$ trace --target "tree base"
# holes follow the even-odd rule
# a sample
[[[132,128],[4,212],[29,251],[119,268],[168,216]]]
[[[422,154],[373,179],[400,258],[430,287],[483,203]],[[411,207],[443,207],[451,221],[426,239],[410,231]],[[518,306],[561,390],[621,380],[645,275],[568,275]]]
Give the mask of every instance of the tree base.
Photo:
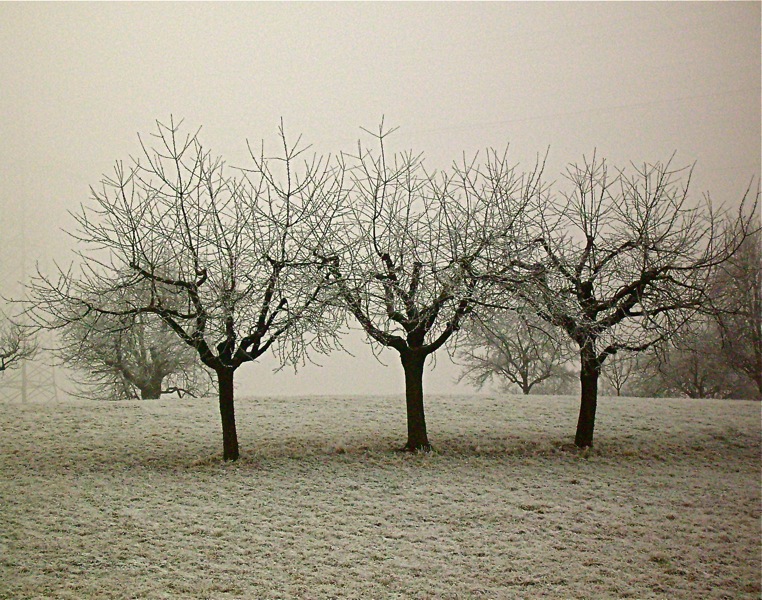
[[[396,451],[403,453],[428,453],[433,452],[433,447],[429,444],[422,444],[414,446],[415,445],[407,444]]]

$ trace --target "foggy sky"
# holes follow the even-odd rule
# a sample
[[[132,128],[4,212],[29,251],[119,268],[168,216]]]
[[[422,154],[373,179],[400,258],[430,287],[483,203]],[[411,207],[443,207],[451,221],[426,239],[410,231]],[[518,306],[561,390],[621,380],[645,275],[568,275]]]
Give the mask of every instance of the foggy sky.
[[[300,134],[320,152],[351,150],[363,127],[374,128],[381,120],[399,127],[395,145],[425,153],[429,165],[443,168],[463,154],[510,143],[514,160],[527,166],[550,147],[547,173],[555,177],[564,164],[595,152],[617,164],[665,160],[676,150],[676,164],[696,164],[692,190],[697,197],[707,190],[717,202],[736,202],[760,167],[760,3],[468,3],[288,3],[88,4],[0,3],[0,266],[5,294],[19,276],[21,231],[25,231],[27,271],[38,261],[45,267],[54,257],[64,265],[71,240],[60,230],[73,224],[67,213],[88,200],[89,190],[115,163],[139,152],[136,133],[150,133],[157,118],[182,117],[190,127],[202,126],[202,141],[233,164],[244,162],[247,140],[275,142],[280,117],[293,136]],[[394,351],[381,354],[388,368],[374,361],[369,346],[356,336],[347,342],[355,357],[339,354],[319,358],[323,366],[273,374],[271,358],[243,367],[237,375],[240,394],[338,394],[403,393],[403,375]],[[425,376],[428,393],[469,389],[452,383],[458,372],[439,351],[439,367]]]

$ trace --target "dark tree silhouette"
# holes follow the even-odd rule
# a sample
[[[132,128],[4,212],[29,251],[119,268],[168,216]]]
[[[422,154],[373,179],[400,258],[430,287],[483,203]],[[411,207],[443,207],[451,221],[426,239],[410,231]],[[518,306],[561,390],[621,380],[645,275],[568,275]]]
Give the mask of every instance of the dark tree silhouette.
[[[158,123],[152,146],[141,139],[142,156],[128,168],[117,162],[114,175],[104,179],[100,188],[92,190],[93,201],[74,216],[79,227],[73,234],[81,244],[79,269],[60,270],[54,278],[40,274],[32,284],[33,312],[42,326],[60,327],[93,313],[120,316],[148,313],[157,315],[180,339],[195,350],[203,363],[216,374],[222,424],[224,461],[240,457],[234,407],[234,375],[238,367],[274,350],[283,363],[302,361],[306,349],[325,350],[334,330],[325,319],[319,299],[325,283],[321,262],[315,258],[313,243],[320,243],[318,224],[329,221],[342,188],[338,172],[319,157],[306,159],[302,147],[288,144],[281,124],[282,155],[270,160],[263,151],[251,152],[253,167],[230,177],[224,163],[202,146],[197,133],[184,134],[172,119],[168,125]],[[141,294],[129,293],[139,287]]]

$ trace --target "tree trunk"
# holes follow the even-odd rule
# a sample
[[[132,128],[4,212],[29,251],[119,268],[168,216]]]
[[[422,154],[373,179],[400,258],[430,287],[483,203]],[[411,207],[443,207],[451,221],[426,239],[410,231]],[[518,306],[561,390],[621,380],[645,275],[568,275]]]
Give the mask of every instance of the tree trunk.
[[[403,449],[408,452],[423,451],[431,451],[431,446],[428,440],[425,419],[423,396],[423,375],[426,356],[415,352],[401,353],[401,361],[404,369],[405,379],[408,437],[407,442]]]
[[[575,439],[575,445],[580,448],[591,447],[593,443],[593,437],[597,404],[598,384],[600,373],[600,364],[595,354],[594,347],[590,349],[587,345],[580,350],[581,367],[580,371],[581,393],[581,398],[579,415]]]
[[[148,381],[150,382],[144,387],[140,388],[141,394],[141,399],[145,400],[154,399],[159,399],[161,395],[161,389],[162,379]]]
[[[226,461],[236,461],[239,457],[239,451],[236,427],[234,405],[234,369],[228,368],[221,368],[216,371],[218,380],[219,392],[219,402],[222,426],[223,442],[223,459]]]
[[[758,399],[762,401],[762,349],[759,348],[755,342],[754,354],[755,353],[754,360],[755,358],[753,372],[751,376],[752,379],[756,384],[759,396]]]

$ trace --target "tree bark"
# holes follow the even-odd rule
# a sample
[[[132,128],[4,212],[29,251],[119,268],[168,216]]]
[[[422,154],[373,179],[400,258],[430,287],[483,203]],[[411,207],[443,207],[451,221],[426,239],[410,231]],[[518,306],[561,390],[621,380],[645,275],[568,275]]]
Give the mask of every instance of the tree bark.
[[[762,375],[759,374],[761,373],[756,373],[753,379],[754,379],[755,382],[758,390],[758,400],[762,400]]]
[[[754,366],[752,370],[751,377],[755,383],[759,394],[758,399],[762,401],[762,345],[760,345],[759,340],[754,340],[753,348],[754,356]]]
[[[234,400],[234,369],[230,368],[221,368],[216,370],[218,380],[219,394],[219,402],[222,426],[223,442],[223,460],[228,461],[236,461],[239,457],[239,450],[235,419]]]
[[[431,447],[427,435],[423,397],[423,377],[426,355],[415,351],[409,351],[401,354],[401,360],[405,375],[406,405],[407,409],[408,440],[403,450],[410,452],[421,451],[430,451]]]
[[[580,352],[581,370],[580,368],[581,397],[579,414],[575,439],[575,445],[580,448],[591,447],[593,443],[593,438],[597,405],[598,383],[601,365],[596,356],[594,349],[584,346]]]

